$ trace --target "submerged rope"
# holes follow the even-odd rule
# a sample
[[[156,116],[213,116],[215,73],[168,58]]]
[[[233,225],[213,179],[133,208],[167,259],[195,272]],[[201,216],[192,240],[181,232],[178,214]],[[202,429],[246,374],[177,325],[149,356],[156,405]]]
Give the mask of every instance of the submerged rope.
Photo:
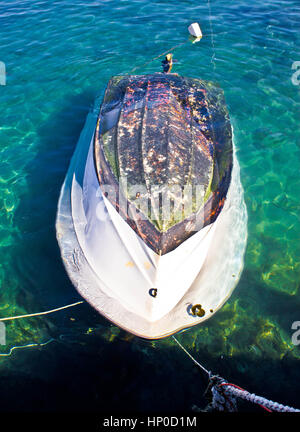
[[[210,408],[222,411],[237,411],[236,402],[236,398],[240,398],[259,405],[268,412],[276,411],[281,412],[300,412],[300,410],[280,404],[249,392],[234,384],[228,382],[218,375],[214,375],[198,362],[181,344],[173,335],[172,337],[179,346],[192,360],[199,367],[208,374],[209,380],[209,385],[205,393],[209,390],[211,390],[212,396],[212,402]]]
[[[84,301],[80,301],[50,310],[31,314],[27,314],[23,315],[0,318],[0,322],[2,322],[10,320],[14,320],[23,318],[30,317],[45,315],[62,310],[84,303]],[[47,341],[48,342],[42,343],[31,343],[26,345],[18,346],[14,346],[10,349],[8,353],[0,353],[0,357],[9,356],[11,355],[13,351],[17,349],[28,348],[38,346],[42,346],[46,345],[51,342],[55,341],[56,340],[52,338]]]
[[[49,344],[49,343],[54,342],[60,343],[61,342],[70,342],[66,337],[71,335],[72,336],[71,332],[70,334],[60,334],[58,338],[54,338],[52,337],[48,340],[46,342],[40,343],[31,343],[24,345],[15,346],[11,347],[9,351],[6,353],[0,353],[0,357],[6,357],[11,356],[14,351],[14,350],[27,348],[38,347],[42,347]],[[93,328],[88,327],[90,328],[87,328],[83,335],[87,335],[94,334],[94,332],[99,329],[97,327]],[[71,341],[72,343],[75,341]],[[82,335],[81,332],[80,335]]]
[[[172,337],[175,341],[186,354],[191,358],[194,363],[210,376],[211,372],[209,371],[203,366],[198,362],[196,360],[181,344],[175,337],[176,336],[172,336]]]
[[[212,55],[211,62],[213,66],[214,72],[216,68],[215,59],[215,51],[214,36],[212,23],[211,12],[211,7],[210,0],[207,0],[208,7],[209,11],[209,21],[210,27],[211,41],[213,53]]]
[[[34,347],[39,346],[39,347],[44,346],[56,340],[57,339],[52,338],[47,341],[43,343],[31,343],[26,345],[18,346],[14,346],[11,348],[10,349],[8,353],[0,353],[0,356],[3,357],[10,356],[14,350],[19,349]]]
[[[74,303],[54,309],[42,312],[35,313],[31,314],[27,314],[23,315],[0,318],[0,322],[17,319],[29,317],[38,316],[49,314],[54,312],[66,309],[80,304],[84,303],[84,301],[80,301],[75,303]]]

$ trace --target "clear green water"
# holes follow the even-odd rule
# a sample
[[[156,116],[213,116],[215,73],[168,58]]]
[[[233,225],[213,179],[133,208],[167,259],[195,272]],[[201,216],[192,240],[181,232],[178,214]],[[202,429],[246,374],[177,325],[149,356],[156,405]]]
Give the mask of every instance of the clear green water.
[[[300,167],[299,86],[292,84],[292,63],[300,59],[299,46],[300,5],[297,0],[235,1],[211,0],[210,4],[181,0],[175,3],[164,1],[0,1],[0,61],[6,62],[7,86],[0,86],[0,317],[47,310],[80,299],[68,279],[61,262],[54,229],[56,209],[60,188],[86,116],[97,94],[102,91],[111,76],[128,71],[187,39],[187,26],[194,21],[200,22],[205,37],[197,44],[186,44],[175,50],[176,73],[218,81],[224,90],[233,126],[249,218],[248,244],[243,275],[232,297],[219,313],[204,324],[177,336],[209,369],[250,390],[282,402],[300,406],[300,349],[291,342],[291,323],[300,319],[300,236],[299,213]],[[133,338],[108,323],[86,305],[45,317],[19,320],[7,323],[7,346],[0,345],[0,353],[7,353],[12,346],[46,342],[52,337],[56,340],[40,348],[16,350],[8,357],[0,357],[0,372],[4,381],[0,391],[1,410],[60,410],[105,411],[136,410],[142,412],[157,410],[190,410],[192,405],[204,406],[205,380],[170,338],[152,343]],[[160,71],[159,59],[136,71],[142,73]]]

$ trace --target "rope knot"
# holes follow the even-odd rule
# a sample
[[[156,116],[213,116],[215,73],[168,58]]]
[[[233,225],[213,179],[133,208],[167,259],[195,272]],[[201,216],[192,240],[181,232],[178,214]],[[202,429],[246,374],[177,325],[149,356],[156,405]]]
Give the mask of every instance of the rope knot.
[[[223,386],[228,382],[225,379],[217,375],[213,375],[210,380],[211,384],[212,402],[212,408],[220,411],[231,412],[237,412],[237,401],[235,396],[228,390],[227,386]]]

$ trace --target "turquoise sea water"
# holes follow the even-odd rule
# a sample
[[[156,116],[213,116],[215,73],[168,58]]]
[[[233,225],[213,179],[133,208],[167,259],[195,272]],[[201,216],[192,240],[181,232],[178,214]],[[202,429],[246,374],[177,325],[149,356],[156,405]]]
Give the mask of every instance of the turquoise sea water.
[[[243,275],[233,295],[221,311],[204,324],[181,334],[177,337],[206,367],[249,390],[278,401],[300,407],[300,348],[292,344],[292,322],[300,320],[300,236],[299,213],[300,167],[299,86],[292,83],[293,63],[300,60],[299,44],[300,6],[297,0],[235,1],[212,0],[208,2],[176,1],[66,1],[0,1],[0,60],[6,64],[6,85],[0,88],[0,317],[37,312],[81,300],[64,271],[55,237],[55,215],[60,188],[86,116],[95,98],[105,87],[111,75],[121,74],[141,64],[138,74],[159,71],[161,58],[143,66],[151,59],[188,38],[187,25],[197,20],[205,35],[199,43],[182,45],[173,54],[178,60],[174,71],[180,74],[218,81],[224,90],[233,126],[249,218],[247,248]],[[6,325],[6,345],[0,345],[0,354],[8,353],[12,347],[36,343],[48,343],[44,346],[12,350],[11,356],[0,356],[0,411],[31,411],[66,410],[108,412],[190,411],[193,404],[204,407],[206,402],[202,396],[207,381],[170,338],[151,343],[133,337],[113,326],[85,304],[76,308],[43,317],[11,321]]]

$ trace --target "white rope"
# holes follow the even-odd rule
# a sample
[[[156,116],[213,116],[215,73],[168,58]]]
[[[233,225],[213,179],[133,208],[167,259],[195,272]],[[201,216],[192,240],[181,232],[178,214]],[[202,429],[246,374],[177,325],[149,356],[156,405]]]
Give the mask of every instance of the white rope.
[[[33,343],[25,345],[19,346],[14,346],[11,348],[10,349],[8,353],[0,353],[0,356],[3,357],[10,356],[14,350],[19,349],[34,347],[39,346],[39,347],[44,346],[56,340],[52,338],[47,341],[43,343]]]
[[[210,27],[211,41],[213,53],[212,55],[211,62],[213,66],[214,72],[216,68],[215,59],[215,51],[214,36],[212,23],[211,12],[211,7],[210,0],[207,0],[208,7],[209,11],[209,21]]]
[[[176,336],[172,336],[172,337],[175,341],[186,354],[191,358],[194,363],[204,371],[210,376],[211,373],[203,366],[198,362],[196,360],[180,343],[175,337]]]
[[[0,322],[17,319],[29,317],[38,316],[49,314],[54,312],[66,309],[80,304],[84,303],[84,301],[81,301],[74,303],[64,306],[54,309],[42,312],[35,313],[31,314],[27,314],[23,315],[0,318]]]

